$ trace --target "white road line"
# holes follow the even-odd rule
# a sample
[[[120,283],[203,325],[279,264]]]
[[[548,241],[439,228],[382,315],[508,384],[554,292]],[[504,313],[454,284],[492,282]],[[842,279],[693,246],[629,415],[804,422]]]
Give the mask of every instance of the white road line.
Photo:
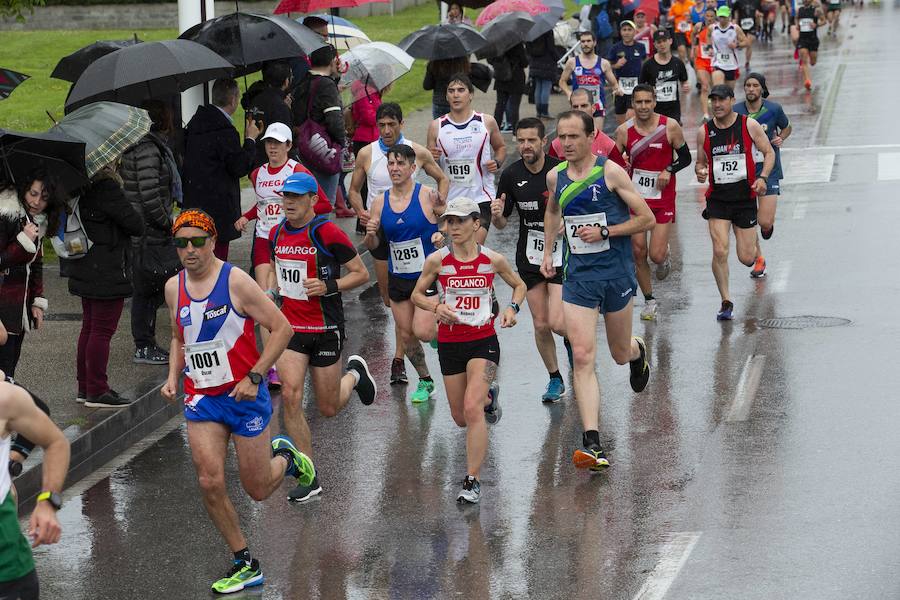
[[[880,153],[878,156],[878,180],[885,181],[900,180],[900,153]]]
[[[768,286],[770,293],[781,293],[785,292],[791,274],[792,264],[792,260],[784,260],[776,263],[776,267],[774,274],[767,274],[767,277],[771,276],[772,280],[770,285]]]
[[[747,420],[761,377],[765,361],[765,355],[750,355],[746,361],[739,380],[732,405],[726,417],[726,422],[739,422]]]
[[[636,595],[632,600],[662,600],[683,567],[701,535],[701,532],[680,532],[672,534],[660,549],[660,559]]]
[[[807,211],[809,200],[807,197],[800,197],[795,203],[793,215],[793,219],[797,220],[802,219],[805,217]]]

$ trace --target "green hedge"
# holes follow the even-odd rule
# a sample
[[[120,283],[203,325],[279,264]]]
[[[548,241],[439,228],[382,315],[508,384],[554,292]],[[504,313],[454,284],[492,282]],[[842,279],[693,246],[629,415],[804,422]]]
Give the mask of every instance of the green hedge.
[[[105,4],[153,4],[170,3],[175,4],[178,0],[46,0],[46,6],[85,6]]]

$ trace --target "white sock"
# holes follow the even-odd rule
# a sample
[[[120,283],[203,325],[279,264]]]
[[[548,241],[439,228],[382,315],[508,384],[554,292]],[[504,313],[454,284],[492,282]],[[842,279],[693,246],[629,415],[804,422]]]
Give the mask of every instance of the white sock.
[[[358,384],[360,380],[360,373],[355,369],[348,369],[348,371],[347,372],[353,376],[355,381],[354,386],[355,388]]]

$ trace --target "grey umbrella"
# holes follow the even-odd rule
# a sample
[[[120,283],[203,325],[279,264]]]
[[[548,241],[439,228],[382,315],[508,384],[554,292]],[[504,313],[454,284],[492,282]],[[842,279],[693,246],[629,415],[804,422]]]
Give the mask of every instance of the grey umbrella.
[[[89,103],[104,100],[136,105],[150,98],[171,96],[190,88],[217,78],[230,76],[233,69],[232,65],[213,51],[195,42],[180,39],[155,42],[146,42],[123,48],[98,59],[85,70],[74,85],[66,103],[67,112]]]
[[[560,0],[543,0],[543,3],[550,9],[549,12],[538,14],[533,16],[534,25],[526,37],[526,41],[531,42],[535,40],[542,35],[552,30],[559,21],[560,17],[564,14],[565,8]]]
[[[523,42],[533,26],[534,22],[532,16],[525,12],[518,11],[506,13],[490,21],[482,30],[482,34],[489,43],[484,47],[476,53],[479,59],[488,58],[501,55],[511,48]]]
[[[471,26],[460,24],[442,24],[425,26],[407,36],[396,45],[413,57],[432,60],[448,59],[466,57],[479,50],[486,45],[487,41],[478,30]]]
[[[43,166],[56,177],[65,189],[70,193],[89,182],[85,168],[85,146],[83,142],[59,132],[33,133],[23,133],[0,129],[0,182],[17,183],[39,166]]]

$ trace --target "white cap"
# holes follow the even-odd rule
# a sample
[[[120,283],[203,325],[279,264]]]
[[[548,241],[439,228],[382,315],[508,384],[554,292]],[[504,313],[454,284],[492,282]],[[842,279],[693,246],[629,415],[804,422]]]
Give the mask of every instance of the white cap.
[[[261,140],[272,139],[282,142],[292,142],[292,133],[291,128],[284,124],[279,122],[277,122],[268,126]]]
[[[477,203],[472,199],[465,197],[458,197],[449,201],[442,217],[452,216],[463,217],[467,217],[475,215],[480,215],[481,211]]]

